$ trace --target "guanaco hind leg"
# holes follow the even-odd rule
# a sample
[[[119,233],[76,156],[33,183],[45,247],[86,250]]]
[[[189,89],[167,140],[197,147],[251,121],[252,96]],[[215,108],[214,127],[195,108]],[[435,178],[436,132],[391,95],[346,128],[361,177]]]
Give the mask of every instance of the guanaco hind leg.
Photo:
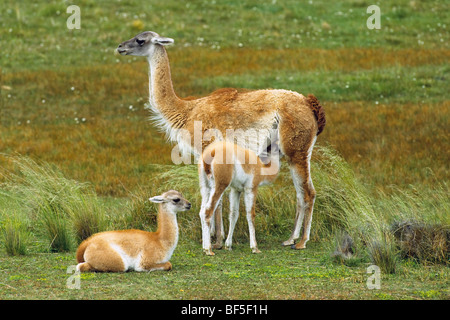
[[[212,247],[215,249],[221,249],[223,246],[224,234],[224,230],[222,214],[222,199],[220,199],[216,209],[214,213],[213,212],[214,217],[215,218],[211,220],[211,234],[215,233],[216,241],[214,245]]]
[[[232,187],[231,189],[229,198],[230,200],[229,224],[229,229],[227,238],[225,242],[225,249],[230,250],[232,249],[232,239],[236,223],[238,219],[239,215],[239,204],[241,193]]]
[[[96,245],[96,244],[88,246],[84,254],[85,262],[78,265],[79,271],[88,271],[111,272],[122,272],[127,271],[123,260],[119,253],[115,250],[107,243],[101,243],[101,245]]]
[[[251,247],[253,253],[261,253],[261,252],[257,247],[254,222],[255,220],[255,208],[256,202],[257,188],[253,188],[255,189],[246,189],[245,191],[244,200],[246,209],[247,219],[249,229],[250,245],[250,249]]]
[[[290,245],[294,249],[302,249],[306,247],[306,243],[309,239],[312,219],[313,209],[316,193],[311,179],[310,170],[310,161],[313,148],[316,141],[316,136],[314,136],[307,150],[289,150],[290,156],[289,161],[291,174],[296,192],[296,198],[297,202],[296,207],[296,214],[292,233],[289,239],[282,244],[286,246]],[[295,241],[299,238],[302,225],[303,224],[302,238],[298,243],[294,245]]]
[[[211,240],[211,235],[210,231],[211,219],[219,203],[226,188],[227,187],[222,185],[218,184],[209,190],[209,196],[207,196],[206,191],[204,195],[202,192],[202,199],[206,198],[208,202],[202,201],[202,206],[199,214],[201,219],[202,227],[202,241],[203,251],[208,255],[215,255],[212,251]]]
[[[312,219],[313,209],[316,193],[309,172],[309,160],[307,165],[291,164],[291,172],[296,192],[297,203],[296,210],[296,214],[293,231],[289,239],[282,244],[286,246],[290,244],[293,249],[303,249],[306,247],[306,243],[309,239]],[[299,238],[302,225],[303,224],[302,238],[298,243],[294,245],[295,241]]]

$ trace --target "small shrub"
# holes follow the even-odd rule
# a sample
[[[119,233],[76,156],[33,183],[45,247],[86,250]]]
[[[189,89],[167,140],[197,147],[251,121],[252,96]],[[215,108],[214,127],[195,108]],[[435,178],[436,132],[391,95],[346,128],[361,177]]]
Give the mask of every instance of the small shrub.
[[[397,241],[401,253],[403,257],[416,259],[421,262],[427,262],[449,264],[450,238],[450,230],[448,227],[436,224],[428,224],[415,221],[398,221],[393,223],[392,227],[392,231]]]
[[[339,233],[336,235],[335,244],[335,249],[331,255],[332,259],[336,262],[345,263],[345,261],[347,261],[352,258],[355,252],[355,245],[353,240],[349,234],[345,233]]]

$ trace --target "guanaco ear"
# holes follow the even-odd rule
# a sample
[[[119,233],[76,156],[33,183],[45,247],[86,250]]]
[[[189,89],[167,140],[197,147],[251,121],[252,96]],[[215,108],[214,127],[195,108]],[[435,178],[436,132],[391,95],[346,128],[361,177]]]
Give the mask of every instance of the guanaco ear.
[[[170,38],[158,36],[156,36],[151,39],[152,44],[153,43],[156,44],[165,45],[169,45],[174,43],[174,40]]]
[[[156,203],[163,203],[168,201],[163,197],[161,196],[155,196],[148,199],[151,200],[149,201]]]

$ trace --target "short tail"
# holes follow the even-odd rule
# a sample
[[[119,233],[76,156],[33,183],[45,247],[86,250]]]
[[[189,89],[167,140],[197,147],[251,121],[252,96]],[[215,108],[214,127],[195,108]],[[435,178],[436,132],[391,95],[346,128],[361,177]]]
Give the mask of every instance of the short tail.
[[[84,253],[88,244],[88,243],[85,239],[79,246],[76,253],[76,258],[78,263],[80,263],[85,262],[84,257]]]
[[[317,135],[319,135],[323,130],[325,126],[326,122],[325,113],[324,109],[320,104],[318,100],[314,95],[310,94],[306,97],[309,108],[310,107],[314,114],[317,121],[318,127]]]

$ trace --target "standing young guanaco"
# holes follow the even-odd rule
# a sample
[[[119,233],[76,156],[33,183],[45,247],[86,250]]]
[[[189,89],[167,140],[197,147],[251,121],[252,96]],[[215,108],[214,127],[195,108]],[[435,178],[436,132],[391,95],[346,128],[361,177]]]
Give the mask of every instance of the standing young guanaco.
[[[200,188],[202,196],[202,204],[200,212],[200,216],[202,224],[202,243],[204,252],[208,255],[213,255],[210,239],[210,233],[211,219],[222,196],[225,190],[229,187],[231,188],[230,197],[230,226],[228,236],[225,244],[225,248],[231,250],[233,233],[239,214],[239,202],[242,191],[244,194],[244,199],[249,229],[250,241],[250,246],[253,253],[260,253],[257,247],[254,224],[255,216],[255,206],[258,186],[273,182],[277,177],[279,170],[279,154],[275,142],[271,147],[269,158],[270,162],[266,163],[252,151],[241,147],[230,142],[218,141],[209,145],[202,154],[198,162]],[[221,246],[219,239],[217,246]]]

